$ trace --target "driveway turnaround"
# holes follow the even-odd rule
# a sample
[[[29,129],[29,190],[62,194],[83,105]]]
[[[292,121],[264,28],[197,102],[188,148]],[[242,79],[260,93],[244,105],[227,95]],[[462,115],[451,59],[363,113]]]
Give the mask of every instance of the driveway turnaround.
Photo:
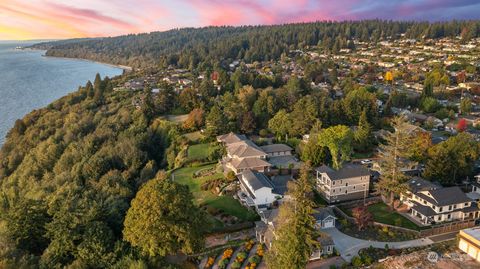
[[[371,246],[375,248],[384,248],[387,243],[390,249],[399,249],[413,247],[426,246],[435,242],[428,238],[423,238],[412,240],[397,242],[384,242],[365,240],[352,237],[341,232],[336,228],[329,228],[322,231],[330,235],[333,240],[335,244],[335,247],[341,255],[345,261],[350,262],[354,256],[358,255],[359,250],[370,247]]]

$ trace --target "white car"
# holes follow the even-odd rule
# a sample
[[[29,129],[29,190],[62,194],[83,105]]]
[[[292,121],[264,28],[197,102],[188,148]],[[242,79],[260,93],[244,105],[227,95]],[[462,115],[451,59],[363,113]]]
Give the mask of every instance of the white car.
[[[363,165],[370,164],[372,163],[372,160],[368,159],[364,159],[366,160],[362,160],[360,163]]]

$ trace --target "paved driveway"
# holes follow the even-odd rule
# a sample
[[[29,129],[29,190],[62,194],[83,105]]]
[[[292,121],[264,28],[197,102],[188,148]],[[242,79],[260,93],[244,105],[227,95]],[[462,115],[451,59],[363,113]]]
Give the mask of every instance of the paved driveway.
[[[353,257],[357,255],[359,250],[372,246],[375,248],[384,248],[387,243],[390,249],[399,249],[411,247],[426,246],[435,242],[428,238],[424,238],[406,241],[396,242],[386,242],[372,241],[355,238],[345,234],[341,232],[336,228],[330,228],[322,230],[322,231],[330,235],[334,241],[336,249],[338,250],[342,257],[345,261],[350,262]]]

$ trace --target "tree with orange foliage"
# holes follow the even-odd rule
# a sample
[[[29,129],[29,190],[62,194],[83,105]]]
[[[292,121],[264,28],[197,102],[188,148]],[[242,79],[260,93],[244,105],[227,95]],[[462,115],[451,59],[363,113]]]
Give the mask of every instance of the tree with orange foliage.
[[[199,108],[194,108],[188,115],[187,119],[184,121],[183,126],[184,129],[192,130],[196,130],[203,126],[204,122],[204,113],[203,109]]]
[[[355,222],[359,230],[363,230],[369,226],[373,221],[373,217],[371,213],[368,210],[366,206],[360,205],[362,206],[355,207],[352,211],[352,216],[355,220]]]

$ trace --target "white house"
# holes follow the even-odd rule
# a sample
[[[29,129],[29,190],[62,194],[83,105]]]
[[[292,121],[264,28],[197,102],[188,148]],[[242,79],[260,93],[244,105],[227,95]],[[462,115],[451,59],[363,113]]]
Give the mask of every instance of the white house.
[[[265,174],[250,170],[246,169],[238,177],[240,182],[241,192],[239,196],[242,202],[244,202],[247,206],[251,206],[255,207],[260,210],[267,208],[275,201],[281,196],[273,192],[274,186]]]
[[[421,190],[417,192],[412,192],[408,200],[405,204],[409,207],[411,216],[418,222],[424,225],[429,225],[442,222],[458,220],[477,219],[479,216],[479,209],[475,203],[458,187],[448,187],[446,188],[432,188]]]

